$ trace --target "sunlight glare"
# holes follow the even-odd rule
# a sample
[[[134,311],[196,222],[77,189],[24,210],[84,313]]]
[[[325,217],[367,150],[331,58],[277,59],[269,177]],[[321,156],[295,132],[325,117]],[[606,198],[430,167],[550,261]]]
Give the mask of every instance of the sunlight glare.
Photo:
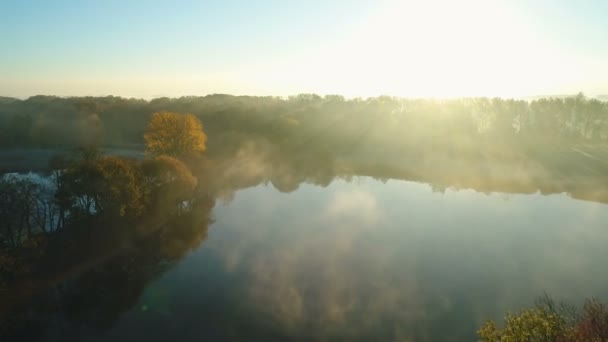
[[[457,2],[436,0],[426,1],[395,1],[382,5],[341,41],[333,46],[315,51],[301,59],[272,65],[257,77],[272,88],[301,89],[322,94],[335,93],[363,97],[383,95],[425,97],[502,96],[510,97],[541,93],[547,89],[557,92],[564,91],[566,86],[585,83],[584,75],[594,72],[581,66],[586,64],[548,45],[517,10],[503,1],[466,0]],[[559,80],[556,75],[555,70],[559,70]]]

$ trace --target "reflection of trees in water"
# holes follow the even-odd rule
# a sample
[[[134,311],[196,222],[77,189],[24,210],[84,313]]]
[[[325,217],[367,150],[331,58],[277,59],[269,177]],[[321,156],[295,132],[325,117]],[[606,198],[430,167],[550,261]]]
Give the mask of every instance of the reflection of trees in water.
[[[335,179],[343,179],[348,181],[357,176],[371,177],[385,182],[390,179],[429,183],[434,191],[443,192],[447,189],[470,189],[485,193],[495,192],[528,194],[539,193],[546,195],[560,193],[566,193],[573,198],[608,203],[608,164],[601,160],[594,160],[570,149],[566,150],[557,149],[561,154],[557,155],[536,149],[532,146],[527,147],[529,153],[537,157],[520,155],[515,158],[499,160],[490,156],[475,160],[462,159],[460,154],[452,155],[439,151],[427,154],[413,155],[376,154],[372,157],[363,152],[346,156],[340,156],[327,152],[323,153],[315,149],[295,151],[280,148],[263,141],[246,143],[236,152],[217,159],[213,167],[203,178],[212,179],[210,191],[229,201],[234,191],[268,183],[281,192],[293,192],[303,183],[326,187]]]
[[[79,339],[78,334],[85,334],[89,329],[100,330],[110,328],[119,316],[133,307],[149,282],[155,279],[205,240],[213,201],[199,199],[189,211],[168,219],[160,226],[150,231],[140,230],[137,235],[125,234],[120,230],[130,229],[129,224],[119,221],[100,222],[98,227],[87,227],[89,233],[76,236],[71,233],[69,241],[55,242],[58,246],[49,246],[40,263],[28,267],[44,269],[53,264],[53,269],[45,271],[4,294],[0,300],[7,305],[0,310],[1,327],[0,334],[9,340],[32,340],[52,338]]]
[[[228,248],[226,262],[236,268],[236,273],[246,273],[248,281],[239,288],[239,293],[246,293],[251,317],[261,317],[257,323],[261,326],[268,326],[267,320],[274,319],[280,323],[267,328],[282,335],[314,340],[331,337],[390,340],[451,340],[454,333],[474,339],[476,327],[474,320],[481,320],[489,314],[488,309],[479,303],[480,297],[496,300],[495,289],[488,289],[480,285],[475,289],[424,288],[407,274],[382,273],[391,267],[395,269],[400,266],[386,264],[390,257],[359,248],[353,241],[350,249],[342,246],[350,240],[334,228],[350,220],[343,219],[323,226],[328,228],[317,236],[305,235],[291,246],[282,244],[275,249],[268,247],[260,255],[243,259],[240,264],[236,260],[245,256],[231,250],[247,244],[241,240]],[[261,184],[270,184],[282,192],[290,192],[305,183],[326,186],[336,179],[351,181],[353,176],[369,176],[380,180],[397,179],[429,183],[432,191],[444,193],[447,189],[473,189],[480,192],[525,193],[552,194],[566,192],[572,197],[595,201],[608,201],[605,174],[590,172],[585,167],[600,171],[602,165],[590,163],[572,154],[561,157],[582,167],[573,167],[554,158],[543,163],[524,157],[498,163],[495,159],[475,161],[465,161],[439,153],[418,157],[409,164],[378,157],[375,164],[357,160],[356,155],[352,159],[333,157],[320,159],[313,153],[292,154],[276,150],[262,143],[254,147],[250,144],[235,155],[242,175],[231,169],[235,161],[228,159],[224,167],[220,162],[217,170],[232,170],[219,178],[222,189],[240,189]],[[349,228],[349,232],[356,231],[357,223],[366,222],[366,218],[360,217]],[[329,241],[341,241],[341,246],[332,245]],[[366,212],[361,207],[351,213]],[[348,198],[357,199],[352,193]]]
[[[373,195],[363,189],[333,192],[330,199],[289,218],[288,223],[268,224],[256,227],[255,232],[251,232],[251,226],[244,224],[232,235],[241,237],[227,242],[218,249],[218,253],[224,256],[229,272],[242,275],[243,282],[239,287],[238,293],[251,320],[268,329],[291,338],[306,340],[408,340],[423,341],[450,340],[450,333],[474,337],[475,325],[468,320],[471,315],[467,312],[475,298],[462,299],[466,294],[452,292],[447,294],[441,287],[428,286],[430,282],[420,281],[416,253],[405,251],[400,256],[390,241],[379,240],[374,231],[384,226],[385,214]],[[263,239],[270,239],[274,243],[264,244]],[[446,328],[447,333],[442,331],[436,327]],[[268,328],[268,321],[276,323]],[[287,208],[279,207],[278,212]]]

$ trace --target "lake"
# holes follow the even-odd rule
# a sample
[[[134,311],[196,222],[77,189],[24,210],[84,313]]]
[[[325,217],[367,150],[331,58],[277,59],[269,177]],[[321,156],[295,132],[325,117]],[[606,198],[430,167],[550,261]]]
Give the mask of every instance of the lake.
[[[338,177],[325,187],[303,183],[288,193],[278,191],[269,181],[240,190],[215,204],[212,223],[203,242],[193,244],[185,255],[174,261],[157,265],[143,277],[131,276],[122,279],[113,273],[116,266],[107,267],[103,277],[95,270],[85,272],[85,280],[72,277],[43,297],[65,290],[77,292],[62,303],[65,307],[40,329],[40,340],[127,341],[280,340],[475,341],[477,328],[487,319],[501,319],[505,312],[530,306],[537,297],[547,293],[555,298],[577,304],[587,297],[608,298],[608,273],[604,272],[608,239],[608,204],[573,199],[566,195],[483,193],[472,190],[437,189],[427,184],[400,180],[379,180],[369,177]]]

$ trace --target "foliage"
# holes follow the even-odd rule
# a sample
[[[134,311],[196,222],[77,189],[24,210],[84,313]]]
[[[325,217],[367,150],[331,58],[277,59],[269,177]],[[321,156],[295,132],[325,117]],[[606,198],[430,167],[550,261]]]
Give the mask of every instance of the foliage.
[[[603,303],[596,299],[588,299],[584,305],[582,314],[574,328],[573,336],[575,341],[588,341],[593,342],[608,341],[608,307]]]
[[[567,342],[599,342],[608,340],[608,307],[595,298],[587,300],[580,315],[574,309],[564,305],[557,306],[549,297],[545,296],[537,304],[535,308],[523,310],[516,314],[508,313],[505,317],[504,328],[497,328],[495,321],[487,321],[478,331],[478,335],[483,341],[492,342],[529,342],[544,341]]]
[[[563,318],[554,313],[548,312],[540,308],[528,309],[522,311],[517,314],[507,314],[505,318],[505,325],[503,329],[498,329],[493,321],[487,322],[478,332],[482,340],[490,342],[510,341],[514,342],[537,341],[557,341],[571,333]]]
[[[143,211],[143,194],[138,171],[133,162],[117,157],[101,157],[93,160],[84,160],[73,165],[61,174],[60,187],[57,191],[57,195],[59,202],[67,204],[70,211],[75,217],[91,216],[98,214],[105,214],[136,217]]]
[[[583,95],[529,100],[470,98],[446,100],[410,99],[387,97],[345,99],[339,96],[303,94],[287,98],[215,95],[201,97],[157,98],[149,101],[108,96],[104,97],[63,98],[50,96],[38,96],[0,103],[0,146],[77,146],[91,144],[130,146],[143,143],[143,134],[153,112],[192,113],[205,124],[205,131],[214,150],[230,148],[242,140],[254,137],[263,138],[274,143],[292,143],[296,146],[313,143],[330,145],[332,150],[356,146],[363,136],[374,145],[385,146],[389,143],[409,146],[417,142],[424,145],[448,138],[453,143],[463,144],[474,143],[488,136],[501,137],[488,142],[492,144],[503,143],[514,145],[523,137],[532,137],[538,142],[550,142],[554,140],[599,142],[608,140],[608,103],[583,97]]]
[[[191,172],[185,164],[179,160],[165,155],[154,158],[145,160],[141,162],[140,167],[147,199],[156,203],[148,203],[158,209],[174,208],[180,203],[193,197],[193,192],[198,182],[197,178],[193,176]]]
[[[169,112],[158,112],[153,115],[145,133],[144,137],[146,144],[146,152],[152,156],[167,155],[178,157],[184,156],[205,151],[207,137],[203,130],[202,123],[193,115],[189,114],[185,115]]]
[[[58,174],[56,200],[72,220],[97,216],[115,216],[136,218],[148,211],[160,210],[170,212],[180,208],[183,202],[193,198],[198,180],[184,163],[175,158],[163,155],[141,161],[130,160],[112,156],[101,156],[97,153],[84,153],[82,158],[78,161],[72,162],[65,170]]]

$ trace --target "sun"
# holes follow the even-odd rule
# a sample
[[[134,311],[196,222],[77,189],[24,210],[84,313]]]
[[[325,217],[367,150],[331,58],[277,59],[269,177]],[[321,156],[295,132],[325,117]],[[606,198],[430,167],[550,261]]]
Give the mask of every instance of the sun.
[[[505,2],[475,0],[451,1],[430,0],[426,1],[389,1],[380,6],[346,36],[329,48],[318,51],[273,73],[265,73],[264,78],[276,81],[276,86],[291,89],[299,89],[320,93],[335,93],[362,97],[384,95],[419,97],[503,96],[510,97],[536,93],[555,85],[555,70],[572,63],[556,57],[555,53],[541,43],[523,17]],[[572,82],[572,76],[567,81]]]
[[[495,2],[490,6],[487,1],[391,1],[367,20],[335,56],[334,66],[339,64],[346,70],[356,70],[360,81],[346,77],[354,92],[365,93],[378,92],[397,95],[447,97],[459,96],[486,95],[493,93],[506,93],[518,86],[517,74],[529,72],[512,45],[524,43],[520,33],[512,26],[513,22],[505,22],[504,16],[507,11]]]

